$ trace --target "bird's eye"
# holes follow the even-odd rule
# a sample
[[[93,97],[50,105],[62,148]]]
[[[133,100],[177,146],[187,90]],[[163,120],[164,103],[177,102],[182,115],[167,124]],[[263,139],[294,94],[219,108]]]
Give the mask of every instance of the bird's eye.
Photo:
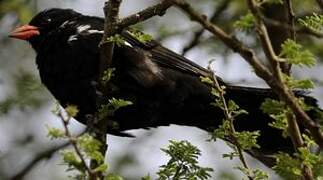
[[[49,18],[45,20],[48,22],[48,23],[52,21],[53,20]]]

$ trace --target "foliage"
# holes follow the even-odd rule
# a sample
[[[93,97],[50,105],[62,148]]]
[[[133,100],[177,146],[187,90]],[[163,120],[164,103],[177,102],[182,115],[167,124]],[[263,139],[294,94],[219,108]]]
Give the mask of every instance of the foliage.
[[[265,172],[259,169],[255,169],[251,170],[252,169],[245,168],[241,166],[237,166],[239,167],[236,167],[236,169],[240,170],[242,173],[249,177],[252,177],[253,180],[265,180],[269,179],[269,175]]]
[[[282,49],[280,56],[285,57],[287,62],[291,64],[302,66],[312,67],[313,66],[317,63],[316,62],[314,55],[308,50],[303,50],[303,48],[301,45],[290,39],[288,39],[281,45]]]
[[[111,79],[114,75],[115,69],[116,68],[110,68],[106,69],[103,73],[103,75],[101,81],[103,85],[107,85],[107,84]]]
[[[283,131],[283,136],[286,137],[287,137],[288,134],[287,129],[288,126],[287,121],[287,111],[285,103],[275,100],[267,98],[262,104],[261,106],[261,110],[265,113],[270,115],[275,121],[269,123],[269,125],[275,128],[279,129]]]
[[[146,34],[142,32],[135,29],[130,29],[132,30],[128,31],[131,35],[141,42],[144,43],[148,42],[152,40],[152,36],[151,36],[148,34]]]
[[[283,79],[289,88],[290,87],[292,89],[304,89],[309,90],[307,89],[312,89],[314,88],[314,84],[311,80],[307,79],[299,80],[292,78],[294,77],[288,76],[285,74],[283,74]]]
[[[308,148],[306,147],[300,147],[296,153],[294,153],[294,156],[290,156],[289,154],[280,152],[275,156],[276,158],[276,164],[273,168],[277,173],[286,179],[291,179],[289,180],[297,179],[301,179],[303,171],[302,172],[303,165],[305,165],[311,168],[314,168],[314,174],[317,178],[323,174],[318,171],[320,169],[316,169],[313,167],[322,167],[322,156],[314,154],[315,153],[310,152]]]
[[[65,109],[66,112],[69,117],[76,117],[76,115],[77,115],[79,111],[76,105],[68,105]]]
[[[107,104],[102,104],[99,109],[98,118],[100,120],[102,120],[108,117],[113,115],[115,111],[122,107],[132,105],[132,102],[130,101],[125,100],[121,99],[112,98],[110,99],[109,99]],[[104,71],[101,82],[105,87],[114,75],[115,69],[115,68],[109,68]],[[115,128],[117,128],[117,126],[119,125],[115,124]]]
[[[308,16],[307,16],[303,19],[298,19],[298,22],[302,25],[314,31],[323,31],[323,15],[319,15],[315,13],[312,14],[314,15]]]
[[[210,168],[202,167],[198,165],[198,156],[202,154],[199,149],[187,141],[179,141],[179,142],[170,140],[170,145],[165,149],[161,150],[166,153],[171,158],[166,165],[162,165],[158,173],[159,178],[157,179],[162,180],[172,179],[175,180],[184,179],[193,180],[198,179],[203,180],[207,179],[211,177],[209,172],[214,171]]]
[[[255,24],[255,19],[253,15],[252,15],[249,11],[246,15],[242,16],[239,20],[235,22],[233,26],[238,29],[242,31],[246,31],[248,32],[250,31],[254,28]]]
[[[134,104],[130,101],[129,101],[121,99],[111,98],[113,99],[108,100],[108,103],[101,106],[99,110],[99,120],[101,120],[105,118],[113,115],[115,111],[122,107],[128,106]]]
[[[114,43],[119,47],[126,45],[126,42],[124,38],[119,34],[115,34],[114,36],[111,36],[107,38],[107,42],[112,42]]]

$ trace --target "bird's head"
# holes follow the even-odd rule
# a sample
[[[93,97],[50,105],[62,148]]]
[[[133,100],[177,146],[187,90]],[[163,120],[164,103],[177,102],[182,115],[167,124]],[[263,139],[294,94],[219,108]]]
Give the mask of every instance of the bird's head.
[[[65,9],[51,8],[53,9],[48,9],[41,12],[34,16],[30,22],[26,25],[21,26],[12,31],[12,32],[9,36],[9,37],[28,41],[32,44],[34,44],[38,42],[43,38],[45,38],[47,34],[61,26],[63,23],[67,21],[75,18],[82,15],[70,9]]]

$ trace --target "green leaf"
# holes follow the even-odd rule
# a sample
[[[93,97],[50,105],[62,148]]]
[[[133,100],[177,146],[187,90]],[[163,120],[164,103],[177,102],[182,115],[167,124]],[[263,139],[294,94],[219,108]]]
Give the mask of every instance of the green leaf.
[[[301,159],[304,164],[310,168],[313,168],[314,165],[318,163],[319,159],[320,159],[318,155],[315,154],[310,152],[308,148],[304,147],[300,147],[299,149],[298,147],[298,151],[297,156]]]
[[[216,141],[215,140],[218,138],[223,139],[228,136],[229,136],[230,132],[230,122],[228,120],[224,120],[222,124],[223,125],[221,125],[211,133],[210,132],[211,136],[210,140]]]
[[[107,38],[107,42],[111,42],[115,43],[118,47],[121,47],[126,45],[126,42],[123,37],[119,34],[115,34],[114,36],[111,36]]]
[[[125,100],[123,99],[119,99],[113,98],[109,100],[109,103],[112,107],[113,105],[114,110],[116,110],[122,107],[128,106],[134,104],[130,101]]]
[[[266,98],[264,102],[262,104],[260,108],[263,112],[270,115],[270,117],[274,119],[275,121],[270,122],[269,125],[270,126],[283,131],[283,136],[286,137],[287,137],[288,133],[287,130],[288,124],[287,117],[286,113],[289,111],[286,107],[285,103],[283,102],[267,98]]]
[[[268,180],[269,178],[268,172],[267,174],[266,172],[259,169],[255,169],[254,171],[253,169],[253,176],[254,180]]]
[[[110,68],[106,69],[103,73],[102,80],[103,85],[106,85],[111,79],[114,75],[115,69],[116,68]]]
[[[290,87],[292,89],[313,89],[314,87],[314,83],[310,80],[309,79],[297,80],[285,74],[284,73],[283,78],[289,88]]]
[[[149,174],[141,178],[141,180],[152,180],[152,179]]]
[[[295,64],[295,65],[311,67],[315,65],[316,64],[316,60],[314,56],[311,52],[307,50],[303,50],[302,46],[294,41],[290,39],[288,39],[281,45],[282,49],[280,56],[284,57],[286,58],[288,63]]]
[[[211,94],[214,96],[219,98],[220,97],[220,93],[219,90],[218,90],[214,88],[211,89]]]
[[[134,104],[130,101],[129,101],[121,99],[111,98],[113,99],[108,100],[108,104],[102,105],[101,106],[99,110],[99,120],[102,120],[108,117],[113,115],[115,111],[119,109],[120,108]],[[115,128],[118,128],[118,123],[113,121]]]
[[[124,180],[124,178],[118,175],[113,174],[109,174],[103,179],[106,180]]]
[[[299,18],[298,21],[300,24],[314,31],[322,31],[323,29],[323,15],[319,15],[315,13],[312,14],[314,15],[308,16],[307,16],[303,19]]]
[[[242,16],[239,20],[235,22],[233,26],[238,29],[242,31],[246,31],[248,32],[252,30],[255,26],[255,19],[251,12],[248,12],[246,15]]]
[[[275,100],[267,98],[266,98],[264,102],[262,104],[260,108],[264,113],[271,114],[278,114],[282,113],[282,112],[285,108],[285,103]]]
[[[260,135],[260,131],[243,131],[241,132],[236,132],[234,135],[236,138],[242,150],[251,150],[253,148],[260,148],[260,147],[257,143],[257,139]]]
[[[213,80],[209,77],[200,76],[200,78],[201,82],[205,83],[209,85],[213,85],[214,84]]]
[[[277,129],[279,129],[283,131],[283,137],[287,137],[288,136],[287,127],[288,129],[288,124],[287,117],[285,113],[280,113],[282,114],[272,114],[269,116],[275,120],[275,121],[269,123],[269,126],[273,127]]]
[[[100,164],[103,162],[104,162],[104,156],[105,155],[101,154],[100,149],[102,147],[102,143],[99,141],[95,139],[95,138],[88,134],[85,134],[77,138],[77,143],[80,148],[85,152],[86,156],[92,159],[96,160],[96,162]]]
[[[228,103],[228,111],[235,111],[239,109],[239,107],[233,100],[229,100]]]
[[[301,179],[302,174],[301,163],[298,159],[292,158],[289,154],[285,153],[280,153],[276,155],[275,154],[276,164],[273,168],[277,173],[286,179],[290,180]]]
[[[164,152],[171,157],[167,164],[161,166],[159,172],[158,171],[159,180],[176,179],[196,179],[205,180],[211,177],[209,172],[214,171],[210,168],[200,167],[197,160],[199,155],[201,154],[199,149],[187,141],[178,141],[180,142],[170,140],[170,145],[165,149],[160,149]]]
[[[102,164],[100,165],[94,169],[95,172],[99,172],[104,173],[107,171],[108,167],[108,165],[106,164]]]
[[[79,111],[76,105],[68,105],[65,109],[66,112],[69,117],[75,117],[78,113]]]
[[[143,33],[143,32],[135,30],[136,29],[130,29],[132,30],[128,31],[132,36],[141,42],[144,43],[151,41],[153,39],[152,36],[151,36],[148,34]]]
[[[69,169],[67,170],[72,170],[76,169],[82,172],[86,171],[85,170],[85,168],[82,163],[82,162],[77,156],[75,152],[71,150],[64,150],[60,152],[63,157],[63,161],[69,166]]]
[[[61,129],[47,126],[46,127],[48,131],[47,136],[48,137],[51,139],[56,139],[65,137],[65,132],[62,130]]]

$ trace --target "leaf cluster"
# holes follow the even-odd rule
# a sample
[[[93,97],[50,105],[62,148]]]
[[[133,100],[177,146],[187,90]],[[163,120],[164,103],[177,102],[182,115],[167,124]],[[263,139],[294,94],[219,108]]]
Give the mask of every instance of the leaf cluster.
[[[135,29],[130,29],[132,30],[128,31],[132,36],[141,42],[144,43],[151,41],[153,39],[151,35],[147,34],[144,33]]]
[[[122,47],[122,46],[126,45],[126,42],[124,38],[119,34],[116,34],[113,36],[108,37],[106,41],[108,42],[112,42],[115,43],[118,47]]]
[[[315,13],[312,13],[314,14],[310,16],[306,16],[306,17],[302,19],[303,18],[298,19],[298,22],[302,25],[314,31],[322,32],[323,30],[323,15],[319,15]]]
[[[318,167],[322,168],[322,160],[323,160],[321,155],[313,154],[315,153],[310,152],[309,148],[305,147],[300,147],[296,153],[292,156],[286,153],[279,152],[276,156],[275,154],[276,164],[273,168],[275,171],[285,179],[289,179],[292,180],[297,179],[301,179],[303,173],[302,169],[304,165],[314,170],[314,174],[317,178],[321,177],[322,173],[320,171]]]
[[[103,73],[102,77],[101,82],[103,85],[107,85],[107,84],[112,78],[114,76],[115,68],[107,68]]]
[[[243,31],[250,32],[253,28],[254,30],[255,24],[255,17],[251,14],[253,13],[249,12],[247,14],[241,17],[240,18],[240,19],[233,24],[234,27],[241,31]]]
[[[281,46],[282,48],[280,56],[285,58],[288,63],[300,66],[302,67],[303,66],[311,67],[315,65],[316,64],[316,60],[314,55],[308,50],[304,50],[302,46],[296,42],[290,39],[287,39]]]
[[[263,112],[270,115],[270,117],[274,119],[274,121],[269,123],[269,126],[279,129],[283,131],[283,137],[287,137],[288,133],[287,128],[288,127],[287,116],[288,111],[285,103],[283,102],[267,98],[262,104],[260,108]]]
[[[171,139],[169,146],[161,151],[165,152],[171,158],[166,165],[162,165],[158,173],[159,178],[157,179],[162,180],[170,179],[177,180],[181,179],[194,180],[198,179],[203,180],[210,178],[211,176],[209,173],[213,171],[211,168],[202,167],[198,165],[197,157],[201,155],[200,150],[187,141],[172,141]]]
[[[134,104],[130,101],[125,100],[123,99],[119,99],[113,98],[109,100],[108,99],[108,103],[100,106],[98,117],[99,115],[99,120],[101,120],[105,119],[105,118],[113,115],[115,111],[119,109],[120,108]]]

